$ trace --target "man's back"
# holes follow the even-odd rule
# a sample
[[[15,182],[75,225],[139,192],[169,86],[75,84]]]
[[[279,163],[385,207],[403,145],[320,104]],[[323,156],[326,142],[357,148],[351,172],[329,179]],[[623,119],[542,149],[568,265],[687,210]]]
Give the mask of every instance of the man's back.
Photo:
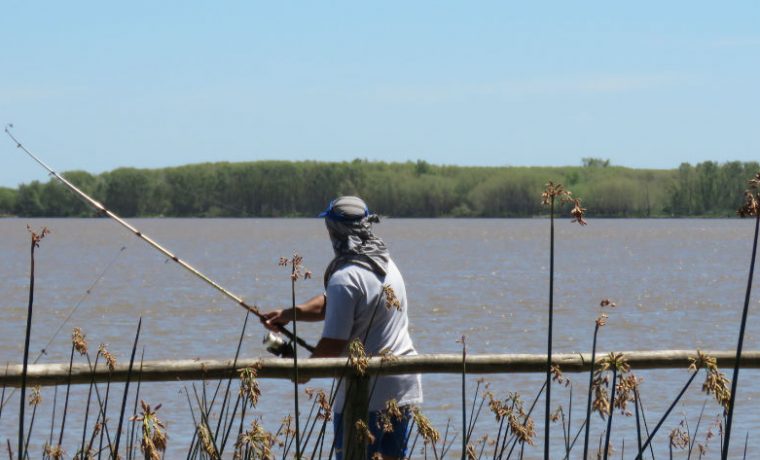
[[[403,279],[392,259],[388,265],[388,271],[384,278],[365,268],[352,264],[347,264],[335,272],[330,279],[327,288],[327,299],[323,337],[351,341],[357,338],[363,342],[368,355],[376,356],[386,350],[397,356],[416,354],[408,329],[407,298]],[[380,376],[377,382],[371,382],[370,388],[373,388],[369,410],[382,410],[387,400],[394,399],[401,405],[408,404],[418,404],[422,402],[420,375]],[[340,388],[334,409],[337,413],[342,411],[344,392]],[[393,294],[397,300],[397,305],[392,305],[388,298]]]

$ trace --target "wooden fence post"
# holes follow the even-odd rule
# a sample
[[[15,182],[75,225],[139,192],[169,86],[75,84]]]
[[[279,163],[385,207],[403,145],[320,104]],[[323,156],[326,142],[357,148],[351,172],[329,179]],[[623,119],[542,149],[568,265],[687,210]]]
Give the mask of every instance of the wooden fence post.
[[[356,423],[361,420],[367,427],[369,416],[368,412],[369,404],[369,378],[367,375],[361,376],[355,375],[347,376],[348,384],[346,396],[343,411],[343,432],[344,460],[366,460],[367,456],[367,442],[360,442],[359,434],[356,429]]]

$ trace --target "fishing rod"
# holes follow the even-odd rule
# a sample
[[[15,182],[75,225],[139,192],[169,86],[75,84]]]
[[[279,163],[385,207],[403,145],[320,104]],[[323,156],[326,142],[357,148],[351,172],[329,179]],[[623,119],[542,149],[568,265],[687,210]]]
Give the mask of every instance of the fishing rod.
[[[98,212],[98,214],[108,216],[167,257],[208,284],[227,297],[235,301],[238,305],[255,315],[263,323],[265,319],[256,306],[247,304],[241,297],[231,292],[180,258],[135,227],[108,209],[102,204],[85,193],[54,170],[25,147],[11,132],[12,124],[7,124],[4,132],[16,143],[16,147],[23,151],[46,170],[55,178]],[[270,333],[265,337],[264,342],[267,350],[277,355],[285,357],[292,356],[292,345],[286,342],[280,337],[275,336]],[[295,335],[282,325],[275,325],[278,331],[289,340],[301,346],[310,352],[314,352],[314,347]]]

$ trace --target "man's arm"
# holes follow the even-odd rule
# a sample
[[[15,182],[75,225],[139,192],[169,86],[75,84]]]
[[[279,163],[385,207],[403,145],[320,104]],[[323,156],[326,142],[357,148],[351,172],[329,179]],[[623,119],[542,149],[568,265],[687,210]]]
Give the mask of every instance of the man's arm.
[[[325,311],[326,299],[324,294],[320,294],[299,305],[296,305],[298,321],[314,322],[324,320],[325,316]],[[293,308],[275,310],[264,314],[262,321],[267,328],[277,332],[277,325],[285,325],[293,320]]]
[[[311,358],[320,358],[339,357],[347,347],[348,341],[340,339],[326,338],[322,337],[317,344],[313,353],[312,352]]]

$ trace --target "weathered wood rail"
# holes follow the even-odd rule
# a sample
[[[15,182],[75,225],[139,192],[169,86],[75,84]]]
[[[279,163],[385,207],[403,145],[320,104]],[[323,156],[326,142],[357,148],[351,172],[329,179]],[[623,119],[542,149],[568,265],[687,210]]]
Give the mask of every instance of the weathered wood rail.
[[[139,371],[140,363],[135,363],[133,374],[141,373],[142,381],[165,381],[215,379],[237,376],[239,370],[259,363],[261,367],[258,374],[260,378],[290,378],[293,374],[293,363],[291,359],[273,358],[257,359],[239,359],[234,367],[232,360],[179,360],[145,361]],[[458,374],[462,372],[462,357],[458,354],[429,354],[416,356],[400,357],[385,361],[380,358],[371,358],[368,370],[369,374],[447,373]],[[545,371],[546,355],[536,354],[491,354],[471,355],[467,354],[466,365],[468,374],[536,373]],[[689,358],[695,356],[695,350],[663,350],[659,351],[634,351],[622,352],[633,369],[666,369],[681,368],[685,370],[689,365]],[[65,384],[69,378],[69,363],[28,365],[28,384],[45,386]],[[345,372],[347,368],[345,357],[299,360],[299,375],[310,378],[331,377]],[[553,360],[565,372],[580,372],[590,370],[590,353],[565,353],[553,355]],[[19,386],[21,381],[21,364],[8,365],[7,372],[0,371],[0,385]],[[76,384],[89,383],[94,376],[87,364],[74,364],[71,370],[71,382]],[[729,368],[734,365],[735,351],[704,351],[710,355],[716,357],[721,368]],[[760,368],[760,351],[747,351],[742,354],[741,365],[745,368]],[[120,362],[110,376],[112,382],[126,381],[129,363]],[[104,364],[100,364],[94,374],[95,382],[104,382],[109,379],[109,371]],[[608,352],[597,352],[597,359],[605,356]]]

